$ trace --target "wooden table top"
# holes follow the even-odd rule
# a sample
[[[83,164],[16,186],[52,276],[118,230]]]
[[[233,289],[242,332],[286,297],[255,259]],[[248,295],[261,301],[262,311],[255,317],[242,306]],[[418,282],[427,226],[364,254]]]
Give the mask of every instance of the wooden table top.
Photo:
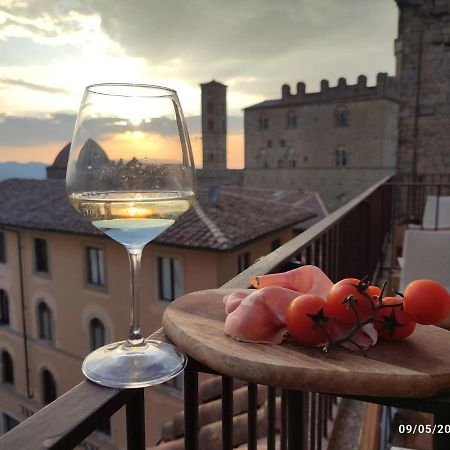
[[[256,383],[286,388],[317,392],[357,395],[397,397],[427,397],[450,390],[450,331],[432,326],[417,325],[413,334],[403,342],[393,342],[381,341],[369,349],[367,358],[358,352],[341,348],[333,348],[326,354],[318,348],[305,347],[293,342],[285,342],[280,345],[241,343],[225,335],[223,331],[225,317],[223,296],[233,290],[218,289],[196,292],[183,296],[172,303],[165,311],[163,321],[164,330],[173,343],[191,357],[222,374]]]

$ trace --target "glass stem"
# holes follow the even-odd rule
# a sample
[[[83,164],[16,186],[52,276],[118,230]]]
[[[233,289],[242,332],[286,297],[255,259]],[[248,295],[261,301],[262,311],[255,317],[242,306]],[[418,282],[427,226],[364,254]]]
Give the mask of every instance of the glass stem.
[[[139,303],[140,285],[140,270],[143,247],[138,247],[136,248],[127,248],[130,262],[131,274],[131,289],[132,301],[131,314],[130,333],[125,345],[129,347],[135,347],[144,345],[144,339],[140,329],[140,307]]]

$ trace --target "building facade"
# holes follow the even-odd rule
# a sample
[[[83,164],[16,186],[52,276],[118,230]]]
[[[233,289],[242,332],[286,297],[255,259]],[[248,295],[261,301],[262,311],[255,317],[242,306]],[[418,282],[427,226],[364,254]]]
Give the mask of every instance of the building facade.
[[[0,183],[0,322],[0,432],[5,432],[83,380],[81,361],[92,350],[105,344],[125,339],[129,330],[130,290],[128,258],[123,246],[104,236],[73,210],[68,201],[63,180],[24,180],[12,179]],[[283,205],[263,196],[259,199],[240,189],[230,188],[221,191],[212,204],[207,189],[200,189],[193,207],[162,235],[146,247],[142,261],[140,318],[143,332],[148,335],[161,328],[163,311],[173,299],[186,293],[220,286],[261,257],[292,238],[294,225],[317,215],[301,205],[295,212],[287,203]],[[147,425],[148,445],[154,445],[160,438],[162,425],[182,409],[182,376],[162,385],[146,389],[146,407],[158,414],[149,414],[150,419]],[[121,410],[85,441],[83,447],[90,450],[125,448],[125,413]],[[236,227],[239,220],[247,220],[247,227]],[[273,216],[263,217],[266,210],[276,211]],[[248,220],[254,213],[258,221]]]
[[[398,150],[398,170],[400,174],[411,174],[415,177],[428,174],[450,174],[450,142],[448,135],[450,124],[450,0],[396,0],[400,13],[399,17],[398,36],[395,45],[397,64],[397,73],[400,89],[399,141]]]
[[[334,209],[364,190],[388,173],[395,172],[398,134],[397,120],[398,116],[398,93],[396,79],[380,72],[375,86],[367,86],[366,76],[360,75],[355,85],[348,85],[344,78],[339,79],[337,86],[331,88],[327,80],[322,80],[320,92],[305,93],[305,83],[298,83],[296,92],[291,94],[290,85],[283,85],[281,99],[265,101],[244,109],[245,143],[245,186],[263,186],[281,189],[299,189],[319,192],[327,205]]]

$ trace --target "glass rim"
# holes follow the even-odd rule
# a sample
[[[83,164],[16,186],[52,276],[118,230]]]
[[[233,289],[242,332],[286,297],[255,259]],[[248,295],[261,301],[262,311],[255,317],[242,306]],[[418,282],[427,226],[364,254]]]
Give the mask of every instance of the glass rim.
[[[101,95],[121,97],[147,97],[152,98],[173,97],[173,96],[177,97],[177,91],[173,89],[164,86],[140,83],[97,83],[86,86],[85,90],[90,93]],[[115,92],[112,90],[108,92],[109,88],[132,88],[153,90],[160,93],[149,93],[147,94],[143,93],[135,94],[129,93]],[[105,91],[101,91],[104,87]]]

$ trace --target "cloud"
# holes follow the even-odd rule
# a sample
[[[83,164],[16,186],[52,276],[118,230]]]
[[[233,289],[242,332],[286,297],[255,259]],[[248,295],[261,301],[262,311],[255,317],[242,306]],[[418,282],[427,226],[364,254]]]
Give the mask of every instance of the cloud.
[[[40,91],[53,94],[59,94],[68,95],[71,93],[64,89],[47,86],[32,83],[21,80],[7,79],[0,79],[0,84],[4,84],[23,87],[33,90]]]
[[[61,113],[42,118],[32,117],[8,116],[0,116],[0,146],[5,147],[10,147],[37,146],[57,141],[64,141],[69,142],[71,139],[75,122],[76,116],[72,114],[63,114]]]
[[[394,67],[392,45],[396,27],[396,5],[392,0],[379,0],[375,2],[367,0],[323,0],[316,2],[305,0],[287,0],[276,2],[269,0],[230,0],[226,2],[205,0],[151,2],[140,0],[130,2],[91,0],[92,8],[102,17],[102,30],[122,46],[129,55],[143,57],[152,65],[164,64],[175,69],[181,65],[180,75],[194,83],[215,78],[226,82],[252,76],[254,84],[235,82],[234,88],[240,90],[255,87],[266,92],[272,83],[278,86],[285,79],[302,79],[306,76],[310,81],[326,77],[337,79],[344,71],[355,78],[360,73],[374,73]],[[381,53],[373,53],[374,49],[382,49]]]
[[[12,20],[18,21],[43,38],[55,32],[62,41],[65,35],[86,32],[86,20],[92,20],[91,29],[97,33],[102,32],[129,56],[144,58],[149,66],[149,75],[165,73],[194,85],[215,78],[228,83],[238,92],[257,92],[265,96],[279,90],[283,82],[304,80],[317,86],[321,78],[336,79],[343,75],[355,78],[360,72],[372,76],[379,71],[394,71],[393,40],[396,33],[397,9],[394,0],[323,0],[319,1],[303,0],[227,0],[171,0],[159,1],[137,0],[126,2],[119,0],[35,0],[7,3],[3,8]]]

